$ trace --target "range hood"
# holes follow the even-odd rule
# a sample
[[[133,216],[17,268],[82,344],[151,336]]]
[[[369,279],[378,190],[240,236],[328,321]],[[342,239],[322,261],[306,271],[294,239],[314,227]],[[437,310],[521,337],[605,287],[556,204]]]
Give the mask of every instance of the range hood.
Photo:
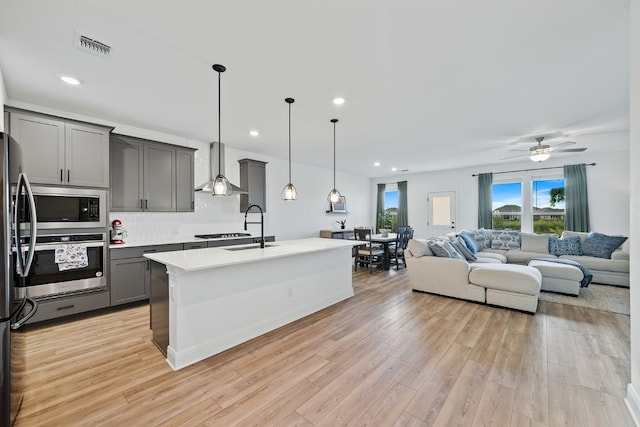
[[[225,175],[225,144],[217,142],[212,142],[210,145],[210,177],[208,181],[195,188],[195,191],[201,191],[211,193],[213,192],[213,185],[215,177],[219,174]],[[248,191],[244,190],[237,186],[231,183],[232,194],[248,194]],[[220,151],[220,170],[218,170],[218,151]]]

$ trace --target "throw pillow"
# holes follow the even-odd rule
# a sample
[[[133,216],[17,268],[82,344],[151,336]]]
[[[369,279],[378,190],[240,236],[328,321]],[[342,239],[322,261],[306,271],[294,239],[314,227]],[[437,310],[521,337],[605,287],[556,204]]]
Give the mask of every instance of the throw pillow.
[[[430,250],[432,251],[435,256],[439,257],[448,258],[452,258],[451,254],[445,246],[441,242],[437,242],[433,241],[435,242],[430,242],[428,245]]]
[[[461,259],[466,261],[466,258],[459,252],[458,251],[451,242],[444,242],[444,245],[451,255],[451,258]]]
[[[413,239],[409,241],[407,249],[409,250],[414,257],[418,258],[424,256],[433,256],[434,254],[430,249],[428,243],[426,239]]]
[[[585,241],[589,233],[585,232],[566,231],[566,230],[562,232],[561,238],[564,239],[568,237],[573,237],[577,236],[580,237],[581,245]]]
[[[491,248],[491,242],[488,231],[483,228],[473,231],[474,236],[474,240],[475,240],[478,247],[478,251],[485,249]]]
[[[463,237],[458,237],[458,239],[452,243],[455,249],[463,255],[467,261],[477,261],[477,258],[471,250],[466,246],[466,242],[461,238]]]
[[[462,238],[467,248],[474,254],[478,252],[479,248],[475,240],[473,235],[470,232],[466,231],[462,231],[459,235],[460,238]]]
[[[494,230],[493,233],[493,238],[491,242],[491,248],[494,249],[508,250],[513,249],[520,249],[520,231]]]
[[[549,240],[549,253],[556,256],[567,255],[572,255],[579,256],[583,255],[579,236],[575,236],[559,239],[556,235],[552,235]]]
[[[584,241],[582,248],[584,255],[592,256],[602,258],[610,259],[612,252],[623,244],[627,239],[627,237],[621,236],[609,236],[601,233],[591,232]]]
[[[521,233],[520,237],[521,241],[521,251],[532,252],[547,254],[549,247],[549,234],[541,234]]]

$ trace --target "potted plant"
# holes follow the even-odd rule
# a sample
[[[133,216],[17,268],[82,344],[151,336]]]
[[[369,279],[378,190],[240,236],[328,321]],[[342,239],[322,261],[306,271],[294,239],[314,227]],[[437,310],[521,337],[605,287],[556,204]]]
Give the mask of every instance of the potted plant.
[[[378,226],[380,233],[384,236],[382,237],[386,237],[391,228],[392,224],[392,216],[389,212],[386,212],[378,214]]]
[[[345,219],[343,220],[339,220],[335,222],[339,224],[341,229],[345,229],[345,225],[347,220]]]

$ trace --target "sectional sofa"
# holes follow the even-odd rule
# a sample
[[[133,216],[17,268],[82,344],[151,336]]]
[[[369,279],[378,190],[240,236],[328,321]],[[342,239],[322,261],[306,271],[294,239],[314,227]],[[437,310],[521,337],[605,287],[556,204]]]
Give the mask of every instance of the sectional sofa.
[[[405,255],[409,279],[414,290],[427,292],[512,308],[535,313],[542,281],[540,270],[526,265],[533,258],[573,260],[588,268],[593,275],[593,282],[629,287],[629,258],[627,250],[618,247],[627,240],[623,237],[607,236],[596,233],[583,233],[565,232],[562,236],[529,234],[511,231],[472,230],[429,239],[412,239],[409,243]],[[597,247],[604,240],[606,248]]]

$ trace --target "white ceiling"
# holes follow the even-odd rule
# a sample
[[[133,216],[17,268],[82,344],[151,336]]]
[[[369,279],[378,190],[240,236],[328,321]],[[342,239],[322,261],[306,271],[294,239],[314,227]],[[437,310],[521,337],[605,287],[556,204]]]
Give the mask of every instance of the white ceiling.
[[[628,149],[629,59],[628,0],[490,0],[434,1],[330,0],[320,1],[284,0],[223,1],[93,0],[0,0],[0,66],[4,76],[10,104],[26,103],[203,141],[217,139],[217,75],[210,67],[216,62],[228,67],[222,78],[222,141],[232,148],[287,158],[287,107],[284,97],[296,98],[292,108],[292,160],[331,169],[333,132],[330,118],[337,118],[337,169],[371,177],[393,175],[392,166],[414,172],[490,164],[513,154],[514,142],[523,136],[560,131],[592,153]],[[78,33],[113,46],[108,60],[82,51],[73,45]],[[76,75],[84,84],[72,88],[58,80],[61,74]],[[336,95],[347,99],[342,107],[331,104]],[[261,132],[258,138],[248,136],[252,128]]]

